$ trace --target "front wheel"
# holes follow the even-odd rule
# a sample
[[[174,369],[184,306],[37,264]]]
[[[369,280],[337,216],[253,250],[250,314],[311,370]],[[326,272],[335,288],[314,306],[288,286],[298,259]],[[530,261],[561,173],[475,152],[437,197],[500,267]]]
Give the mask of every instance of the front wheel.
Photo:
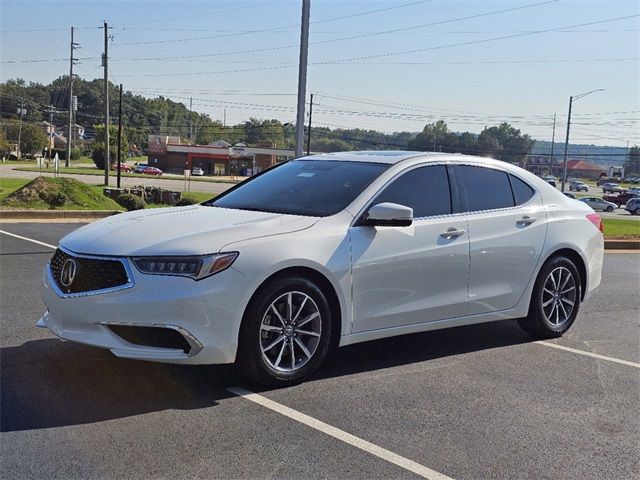
[[[614,210],[612,206],[609,206],[604,210],[609,213],[613,212],[613,210]]]
[[[536,336],[547,338],[552,337],[560,337],[569,329],[575,320],[579,310],[581,294],[581,286],[579,274],[573,262],[564,256],[557,256],[547,261],[541,270],[536,280],[532,294],[529,310],[527,317],[518,320],[521,327],[526,331]]]
[[[260,384],[268,386],[282,386],[299,382],[316,370],[324,360],[329,349],[332,324],[331,312],[325,294],[314,282],[302,277],[290,277],[279,279],[256,293],[245,313],[239,339],[238,364],[243,374]]]

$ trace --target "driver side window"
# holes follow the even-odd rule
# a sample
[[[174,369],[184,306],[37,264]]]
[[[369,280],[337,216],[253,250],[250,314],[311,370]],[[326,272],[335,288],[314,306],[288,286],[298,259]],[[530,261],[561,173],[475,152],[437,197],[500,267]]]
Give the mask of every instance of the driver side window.
[[[375,199],[374,204],[389,202],[411,207],[415,218],[443,215],[452,213],[451,195],[447,170],[445,165],[436,165],[416,168],[402,174],[384,189]]]

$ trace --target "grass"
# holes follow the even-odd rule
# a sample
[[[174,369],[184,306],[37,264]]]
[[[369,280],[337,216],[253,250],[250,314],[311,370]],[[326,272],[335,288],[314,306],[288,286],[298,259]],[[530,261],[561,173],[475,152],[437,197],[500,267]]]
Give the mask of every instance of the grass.
[[[10,188],[17,187],[13,192],[9,192],[0,202],[0,207],[12,209],[49,209],[72,210],[123,210],[118,204],[109,198],[103,195],[101,186],[95,185],[88,185],[70,178],[57,178],[39,177],[21,186],[15,182],[11,187],[12,179],[2,179],[4,185],[6,181]],[[66,200],[62,206],[53,206],[44,199],[48,196],[54,194],[63,194]]]
[[[640,221],[634,220],[619,219],[603,218],[605,238],[608,239],[640,239]]]
[[[0,179],[0,202],[6,198],[14,192],[24,186],[31,181],[28,179],[1,178]]]
[[[59,167],[59,174],[64,175],[88,175],[103,176],[105,172],[96,168],[84,167]],[[121,177],[140,178],[158,178],[174,180],[183,180],[184,176],[178,175],[166,174],[160,177],[148,175],[121,172]],[[226,183],[235,184],[242,180],[221,179],[210,177],[193,177],[192,175],[190,182],[203,182]],[[53,169],[51,165],[50,168],[30,167],[23,167],[15,168],[13,169],[19,171],[36,172],[49,173],[53,174]],[[116,170],[111,170],[109,175],[115,177],[116,175]]]

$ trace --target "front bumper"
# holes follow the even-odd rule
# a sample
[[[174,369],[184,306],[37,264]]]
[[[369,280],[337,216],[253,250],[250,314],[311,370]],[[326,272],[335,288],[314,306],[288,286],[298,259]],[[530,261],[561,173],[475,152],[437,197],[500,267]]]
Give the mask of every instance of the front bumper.
[[[115,355],[119,357],[180,364],[208,364],[231,363],[235,361],[239,329],[250,282],[248,278],[232,268],[197,282],[189,278],[141,274],[134,268],[129,269],[133,286],[122,290],[69,297],[62,296],[52,283],[47,265],[43,281],[42,296],[47,309],[37,326],[45,326],[60,338],[76,342],[108,349]],[[120,325],[169,328],[179,332],[192,346],[189,352],[174,348],[164,348],[134,344],[115,334],[107,325]]]

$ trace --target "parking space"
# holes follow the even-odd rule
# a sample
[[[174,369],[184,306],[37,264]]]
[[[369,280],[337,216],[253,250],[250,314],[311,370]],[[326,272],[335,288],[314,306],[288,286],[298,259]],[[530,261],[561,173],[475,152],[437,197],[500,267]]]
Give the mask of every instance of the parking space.
[[[639,477],[640,385],[640,254],[612,253],[605,256],[604,283],[583,306],[576,323],[564,338],[547,342],[576,349],[577,353],[535,342],[510,321],[426,333],[355,345],[338,350],[311,381],[282,390],[259,390],[243,382],[230,366],[174,366],[117,359],[106,351],[61,341],[34,325],[44,308],[38,293],[43,268],[52,252],[51,248],[0,233],[1,269],[0,404],[1,468],[7,477],[155,478],[213,477],[219,478],[438,478],[439,474],[452,478],[589,478],[626,479]],[[51,245],[78,224],[2,224],[0,229]],[[234,387],[248,388],[276,406],[272,409],[236,395]],[[606,358],[594,358],[579,352],[593,352]],[[607,358],[627,361],[623,365]]]

